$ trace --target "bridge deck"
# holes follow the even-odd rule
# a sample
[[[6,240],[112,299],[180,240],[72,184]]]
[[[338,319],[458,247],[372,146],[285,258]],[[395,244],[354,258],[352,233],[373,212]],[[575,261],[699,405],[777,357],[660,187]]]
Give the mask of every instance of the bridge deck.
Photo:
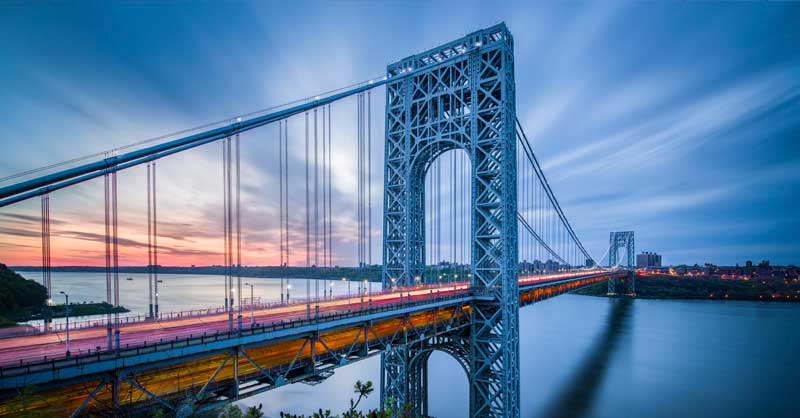
[[[108,388],[108,375],[123,370],[136,374],[136,379],[122,381],[117,389],[129,397],[118,400],[125,404],[141,403],[150,398],[160,402],[190,390],[229,397],[231,386],[235,386],[239,397],[247,396],[293,381],[302,380],[319,374],[326,364],[332,368],[379,353],[388,339],[392,340],[398,333],[423,338],[466,325],[453,323],[455,317],[468,317],[470,303],[480,300],[482,296],[469,289],[465,282],[436,288],[419,288],[373,295],[362,304],[360,297],[344,298],[321,302],[319,317],[308,319],[306,303],[255,311],[257,326],[230,333],[228,314],[132,324],[121,327],[121,348],[120,352],[104,350],[64,358],[65,344],[60,333],[0,340],[0,400],[0,416],[13,415],[17,390],[30,384],[43,385],[41,401],[27,400],[25,410],[46,408],[56,402],[67,410],[76,410],[93,392],[94,405],[100,405],[114,395]],[[533,278],[520,277],[520,300],[523,305],[608,279],[615,273],[584,272]],[[107,343],[105,328],[88,328],[71,333],[71,349],[94,349]],[[239,375],[239,385],[232,385],[234,375]],[[250,378],[252,385],[243,385]],[[215,389],[225,389],[222,395]],[[249,324],[249,314],[244,321]]]

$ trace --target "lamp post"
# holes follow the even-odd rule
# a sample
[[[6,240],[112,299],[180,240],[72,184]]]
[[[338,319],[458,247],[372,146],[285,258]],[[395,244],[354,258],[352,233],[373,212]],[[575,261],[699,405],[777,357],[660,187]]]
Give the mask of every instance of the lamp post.
[[[332,296],[333,288],[335,283],[332,280],[329,285],[330,289],[329,290],[329,300],[332,300]]]
[[[245,285],[250,287],[251,291],[251,326],[255,326],[254,313],[254,284],[246,283],[245,284]]]
[[[287,284],[286,289],[286,302],[288,305],[289,301],[290,295],[291,284]]]
[[[69,323],[69,295],[63,291],[59,292],[65,296],[65,302],[66,324],[66,356],[69,357],[70,355],[70,346]]]
[[[351,284],[349,280],[348,282],[346,278],[342,278],[342,282],[347,281],[348,291],[348,304],[349,306],[351,295]]]

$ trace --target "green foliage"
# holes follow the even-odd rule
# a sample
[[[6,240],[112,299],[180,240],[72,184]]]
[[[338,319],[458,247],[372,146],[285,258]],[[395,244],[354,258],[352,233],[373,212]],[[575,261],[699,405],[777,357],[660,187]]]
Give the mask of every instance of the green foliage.
[[[651,276],[636,276],[636,297],[643,299],[690,299],[780,301],[799,301],[795,296],[800,295],[800,284],[784,278],[774,279],[770,278],[764,279],[736,280],[704,276],[687,277],[651,275]],[[596,296],[605,296],[607,287],[606,282],[579,290],[575,293]],[[626,278],[618,282],[618,288],[627,289]]]
[[[33,280],[28,280],[11,270],[5,265],[0,262],[0,313],[7,313],[25,308],[43,306],[47,298],[46,288]]]
[[[370,381],[363,383],[358,379],[354,386],[354,392],[358,395],[358,399],[354,401],[352,398],[350,401],[351,406],[349,412],[354,412],[358,405],[362,399],[368,397],[374,390],[372,382]]]
[[[153,418],[167,418],[167,415],[162,408],[153,408],[155,409],[151,410],[150,417]]]
[[[391,407],[391,400],[388,400],[383,410],[375,409],[364,412],[356,410],[357,407],[361,400],[366,398],[374,392],[374,387],[371,381],[363,383],[359,379],[354,386],[354,391],[358,396],[357,400],[350,399],[350,409],[340,415],[333,415],[330,410],[324,410],[320,409],[309,416],[303,415],[299,415],[283,412],[279,413],[281,418],[394,418],[412,418],[414,415],[410,407],[406,406],[400,411],[394,411]]]
[[[73,317],[89,315],[96,315],[112,313],[124,313],[130,311],[122,306],[116,307],[106,302],[100,302],[98,303],[70,303],[69,310],[69,315]],[[66,316],[65,304],[51,306],[51,318],[57,318]]]
[[[218,418],[244,418],[244,414],[239,407],[233,404],[227,404],[222,410],[218,416]]]
[[[253,406],[247,408],[244,415],[245,418],[262,418],[264,417],[264,413],[262,411],[262,404],[259,404],[257,407]]]

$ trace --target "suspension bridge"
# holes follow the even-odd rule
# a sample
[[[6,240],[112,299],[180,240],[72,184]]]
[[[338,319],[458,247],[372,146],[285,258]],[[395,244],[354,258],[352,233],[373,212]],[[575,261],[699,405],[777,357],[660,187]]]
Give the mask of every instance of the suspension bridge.
[[[316,383],[331,375],[336,368],[371,356],[381,356],[381,404],[427,416],[427,363],[432,350],[452,354],[468,375],[471,417],[519,417],[519,307],[586,286],[608,281],[610,291],[617,291],[614,282],[629,275],[625,270],[602,268],[581,243],[545,177],[516,113],[513,38],[504,24],[499,24],[389,65],[385,76],[282,106],[7,177],[0,191],[0,208],[35,198],[41,199],[42,283],[52,298],[50,215],[59,205],[51,196],[93,179],[103,179],[106,302],[119,307],[120,240],[117,172],[146,169],[147,204],[148,310],[142,317],[121,319],[117,314],[73,328],[66,347],[63,327],[46,319],[37,335],[0,339],[0,417],[22,413],[63,416],[136,414],[159,406],[182,417],[295,382]],[[281,279],[281,299],[261,305],[242,296],[241,143],[253,130],[277,130],[279,179],[278,195],[280,264],[332,269],[339,256],[335,245],[333,184],[334,122],[341,106],[355,107],[356,137],[356,199],[356,256],[359,269],[373,265],[373,150],[383,148],[382,273],[380,290],[365,283],[347,297],[327,294],[325,281],[306,280],[305,296],[290,298],[288,281]],[[219,309],[176,313],[159,304],[159,251],[157,165],[163,159],[214,143],[222,145],[222,253],[224,272]],[[372,92],[385,91],[384,140],[373,145]],[[289,149],[301,149],[305,158],[299,168],[289,157]],[[299,171],[305,182],[289,181]]]

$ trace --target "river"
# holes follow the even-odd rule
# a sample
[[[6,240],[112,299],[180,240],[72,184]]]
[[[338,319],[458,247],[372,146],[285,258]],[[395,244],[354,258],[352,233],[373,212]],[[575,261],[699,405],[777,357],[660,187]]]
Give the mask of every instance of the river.
[[[520,309],[521,417],[564,418],[590,418],[798,417],[796,402],[800,397],[800,367],[795,364],[800,348],[800,304],[723,301],[610,300],[591,296],[564,295]],[[277,417],[280,411],[307,414],[319,408],[340,412],[347,408],[353,383],[358,379],[380,383],[379,358],[375,357],[338,369],[334,376],[315,386],[300,384],[291,385],[241,401],[245,405],[262,404],[268,417]],[[429,360],[429,402],[431,415],[441,418],[466,418],[468,410],[467,377],[455,360],[442,353],[435,353]],[[222,298],[222,276],[164,275],[160,290],[162,311],[213,306]],[[103,299],[105,278],[103,274],[53,273],[54,294],[65,289],[75,301]],[[125,274],[135,280],[121,280],[121,303],[136,313],[147,308],[145,275]],[[280,286],[276,279],[246,279],[256,283],[255,296],[267,299],[279,298]],[[377,391],[361,404],[376,408],[379,397]],[[293,289],[305,295],[305,280],[292,280]],[[346,283],[334,284],[334,294],[346,294]],[[38,279],[38,274],[24,273],[29,277]]]

